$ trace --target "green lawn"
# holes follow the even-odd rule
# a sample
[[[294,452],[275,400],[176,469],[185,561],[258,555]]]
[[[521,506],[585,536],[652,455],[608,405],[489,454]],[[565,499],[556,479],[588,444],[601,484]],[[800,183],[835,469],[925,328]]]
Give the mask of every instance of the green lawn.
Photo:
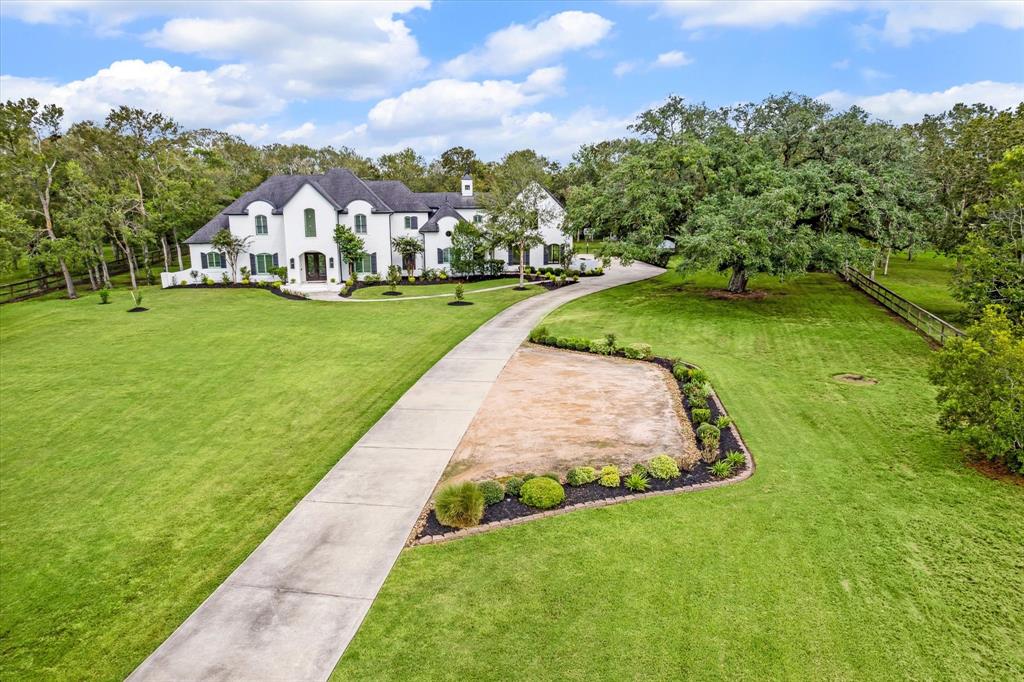
[[[443,294],[454,294],[456,284],[450,282],[441,284],[419,285],[410,285],[398,286],[396,290],[406,296],[425,296]],[[467,292],[485,288],[517,284],[517,280],[510,278],[496,278],[465,283],[463,289]],[[384,293],[390,291],[390,287],[386,285],[358,289],[353,293],[352,298],[362,299],[391,298]]]
[[[916,254],[911,262],[907,260],[905,254],[894,254],[890,259],[888,275],[883,275],[880,267],[876,272],[876,280],[880,283],[932,313],[954,324],[960,321],[963,306],[951,296],[949,285],[955,266],[955,259],[931,252]]]
[[[709,277],[688,284],[674,274],[589,296],[555,311],[546,322],[554,334],[597,337],[612,330],[622,342],[649,341],[660,355],[682,357],[705,366],[754,453],[758,468],[753,478],[733,486],[583,511],[404,552],[335,673],[336,679],[523,679],[542,680],[698,679],[761,680],[1019,679],[1024,666],[1024,488],[988,479],[966,467],[956,449],[935,426],[934,392],[923,376],[931,352],[922,337],[893,321],[881,308],[833,275],[811,275],[783,285],[771,280],[754,282],[771,293],[763,301],[724,301],[705,298],[702,288],[725,283]],[[830,377],[841,372],[865,373],[881,380],[873,387],[839,384]]]
[[[220,583],[389,406],[446,351],[507,304],[541,292],[505,290],[477,298],[475,306],[454,309],[435,299],[398,306],[361,306],[337,302],[287,301],[262,290],[144,290],[146,313],[128,315],[129,293],[117,289],[110,305],[100,306],[94,293],[77,300],[33,301],[0,306],[0,673],[2,679],[122,679],[148,654]]]

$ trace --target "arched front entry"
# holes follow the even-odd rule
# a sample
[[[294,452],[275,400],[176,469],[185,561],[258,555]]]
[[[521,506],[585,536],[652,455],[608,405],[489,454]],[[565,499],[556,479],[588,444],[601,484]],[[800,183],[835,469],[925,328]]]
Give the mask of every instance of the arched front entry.
[[[325,282],[327,279],[327,267],[326,258],[324,254],[317,252],[307,252],[303,254],[304,258],[305,282]]]

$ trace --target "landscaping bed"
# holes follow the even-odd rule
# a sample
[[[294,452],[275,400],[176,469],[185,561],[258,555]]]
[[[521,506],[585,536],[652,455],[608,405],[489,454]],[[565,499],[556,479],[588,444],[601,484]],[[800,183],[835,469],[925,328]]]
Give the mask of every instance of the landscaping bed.
[[[507,281],[511,283],[519,281],[519,274],[514,272],[477,275],[448,276],[445,271],[428,271],[426,275],[414,276],[401,276],[395,280],[395,287],[448,285],[465,284],[490,281]],[[534,282],[543,282],[542,286],[549,289],[576,282],[582,276],[598,276],[604,272],[592,271],[587,273],[559,268],[529,268],[524,274],[525,281]],[[351,297],[357,290],[391,285],[388,279],[377,273],[362,280],[348,280],[344,282],[339,296],[346,298]]]
[[[566,349],[651,362],[668,370],[678,383],[686,416],[695,427],[700,451],[699,457],[686,453],[661,454],[646,462],[636,462],[630,469],[609,465],[599,468],[578,465],[567,472],[528,473],[485,481],[453,483],[440,489],[435,496],[433,505],[425,510],[410,539],[410,544],[423,544],[450,539],[534,517],[622,501],[627,499],[719,485],[731,479],[750,476],[754,463],[736,427],[714,392],[703,370],[678,360],[653,356],[645,343],[618,347],[612,334],[595,341],[579,338],[559,338],[548,335],[543,327],[531,332],[530,342]]]
[[[169,288],[178,289],[253,289],[267,291],[277,296],[290,300],[308,300],[307,296],[297,294],[283,289],[283,285],[279,282],[272,282],[259,281],[261,282],[240,283],[236,282],[230,283],[196,283],[184,282]]]

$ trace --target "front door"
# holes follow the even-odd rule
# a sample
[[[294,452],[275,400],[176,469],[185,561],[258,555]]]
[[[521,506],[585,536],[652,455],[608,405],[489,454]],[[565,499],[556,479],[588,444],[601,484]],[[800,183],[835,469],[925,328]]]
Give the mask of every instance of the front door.
[[[326,258],[323,254],[314,252],[307,252],[305,255],[305,263],[306,281],[311,282],[319,282],[326,281],[327,277],[326,266]]]

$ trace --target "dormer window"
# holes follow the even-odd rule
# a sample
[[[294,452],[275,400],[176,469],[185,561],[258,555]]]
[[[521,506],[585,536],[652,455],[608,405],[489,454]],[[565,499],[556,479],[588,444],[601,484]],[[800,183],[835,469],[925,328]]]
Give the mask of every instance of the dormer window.
[[[255,231],[256,235],[268,235],[268,226],[267,217],[263,215],[257,215],[255,218]]]
[[[354,219],[355,233],[360,234],[367,234],[367,220],[365,215],[361,214],[355,214]]]
[[[311,208],[307,208],[304,210],[305,232],[305,237],[309,238],[316,237],[316,225],[315,210]]]

